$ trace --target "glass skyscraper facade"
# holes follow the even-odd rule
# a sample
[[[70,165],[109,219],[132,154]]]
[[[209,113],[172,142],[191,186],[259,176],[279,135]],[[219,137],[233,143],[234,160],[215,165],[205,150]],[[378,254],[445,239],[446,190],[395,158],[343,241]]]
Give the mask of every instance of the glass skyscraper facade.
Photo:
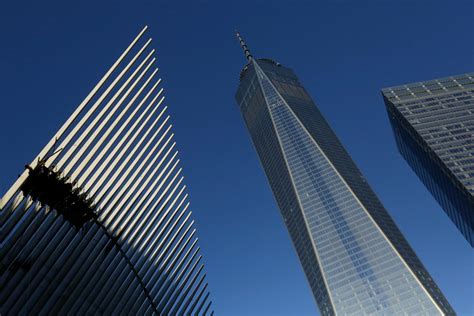
[[[254,59],[238,34],[242,46],[249,62],[242,71],[236,98],[286,225],[319,308],[322,315],[403,314],[438,315],[455,313],[372,190],[292,70],[270,59]]]
[[[144,40],[145,27],[49,142],[29,165],[0,201],[0,315],[214,315],[212,303],[194,223],[169,115],[155,65],[154,50],[150,48],[151,39]]]
[[[466,74],[383,89],[382,93],[397,145],[401,154],[435,198],[472,247],[474,247],[474,73]]]

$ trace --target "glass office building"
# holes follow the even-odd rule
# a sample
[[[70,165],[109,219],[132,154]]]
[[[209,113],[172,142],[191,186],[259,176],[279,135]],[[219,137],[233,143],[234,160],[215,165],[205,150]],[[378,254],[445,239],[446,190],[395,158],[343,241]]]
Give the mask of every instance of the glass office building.
[[[213,315],[212,305],[201,253],[186,191],[172,127],[155,65],[154,50],[150,48],[151,39],[144,40],[145,28],[135,39],[27,168],[0,200],[0,315]]]
[[[311,288],[322,315],[410,314],[431,315],[454,314],[453,310],[372,190],[292,70],[270,59],[254,59],[241,37],[237,33],[248,62],[241,73],[236,99],[276,199]]]
[[[445,211],[452,221],[470,244],[474,248],[474,72],[462,75],[382,89],[382,93],[395,138],[397,146],[401,154]]]

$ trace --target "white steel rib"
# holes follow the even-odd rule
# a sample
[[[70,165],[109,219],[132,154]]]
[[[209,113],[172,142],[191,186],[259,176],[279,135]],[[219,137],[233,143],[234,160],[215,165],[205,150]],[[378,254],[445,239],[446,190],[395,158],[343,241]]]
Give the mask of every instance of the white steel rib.
[[[69,128],[99,90],[124,59],[139,40],[148,28],[146,25],[142,30],[122,54],[101,79],[86,97],[79,105],[58,131],[47,144],[33,160],[30,164],[30,166],[35,167],[39,159],[43,158],[51,149],[54,145],[56,141],[64,135],[65,131]],[[28,175],[25,170],[0,200],[0,209],[4,210],[6,204],[17,191]],[[70,133],[71,137],[74,136]]]
[[[162,79],[157,77],[155,50],[151,48],[151,38],[145,38],[145,26],[52,138],[22,173],[0,201],[0,314],[104,314],[211,315],[209,291],[191,210],[170,117],[164,104],[164,90],[160,86]]]

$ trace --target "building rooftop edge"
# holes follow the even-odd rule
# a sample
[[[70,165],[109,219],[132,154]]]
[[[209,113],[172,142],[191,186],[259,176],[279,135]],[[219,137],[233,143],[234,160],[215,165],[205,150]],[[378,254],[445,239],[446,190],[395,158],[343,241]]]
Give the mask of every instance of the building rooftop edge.
[[[428,80],[419,81],[415,81],[398,85],[386,87],[381,89],[382,92],[389,92],[389,90],[396,90],[410,88],[410,86],[418,86],[421,84],[431,83],[435,81],[444,81],[456,79],[463,78],[467,76],[474,78],[474,72],[467,72],[467,73],[448,76],[439,78],[435,78]]]
[[[280,63],[272,59],[268,58],[257,58],[249,61],[242,69],[239,77],[240,81],[242,81],[242,80],[245,75],[246,71],[247,71],[249,66],[253,61],[254,60],[266,62],[270,63],[276,66],[280,67],[281,65]]]

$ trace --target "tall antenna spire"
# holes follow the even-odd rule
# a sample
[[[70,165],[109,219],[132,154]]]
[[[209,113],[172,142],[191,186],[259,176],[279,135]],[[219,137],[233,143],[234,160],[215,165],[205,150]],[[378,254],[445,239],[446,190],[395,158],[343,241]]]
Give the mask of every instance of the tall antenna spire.
[[[248,47],[238,31],[236,29],[236,35],[238,39],[246,57],[249,62],[251,62],[253,58]]]

